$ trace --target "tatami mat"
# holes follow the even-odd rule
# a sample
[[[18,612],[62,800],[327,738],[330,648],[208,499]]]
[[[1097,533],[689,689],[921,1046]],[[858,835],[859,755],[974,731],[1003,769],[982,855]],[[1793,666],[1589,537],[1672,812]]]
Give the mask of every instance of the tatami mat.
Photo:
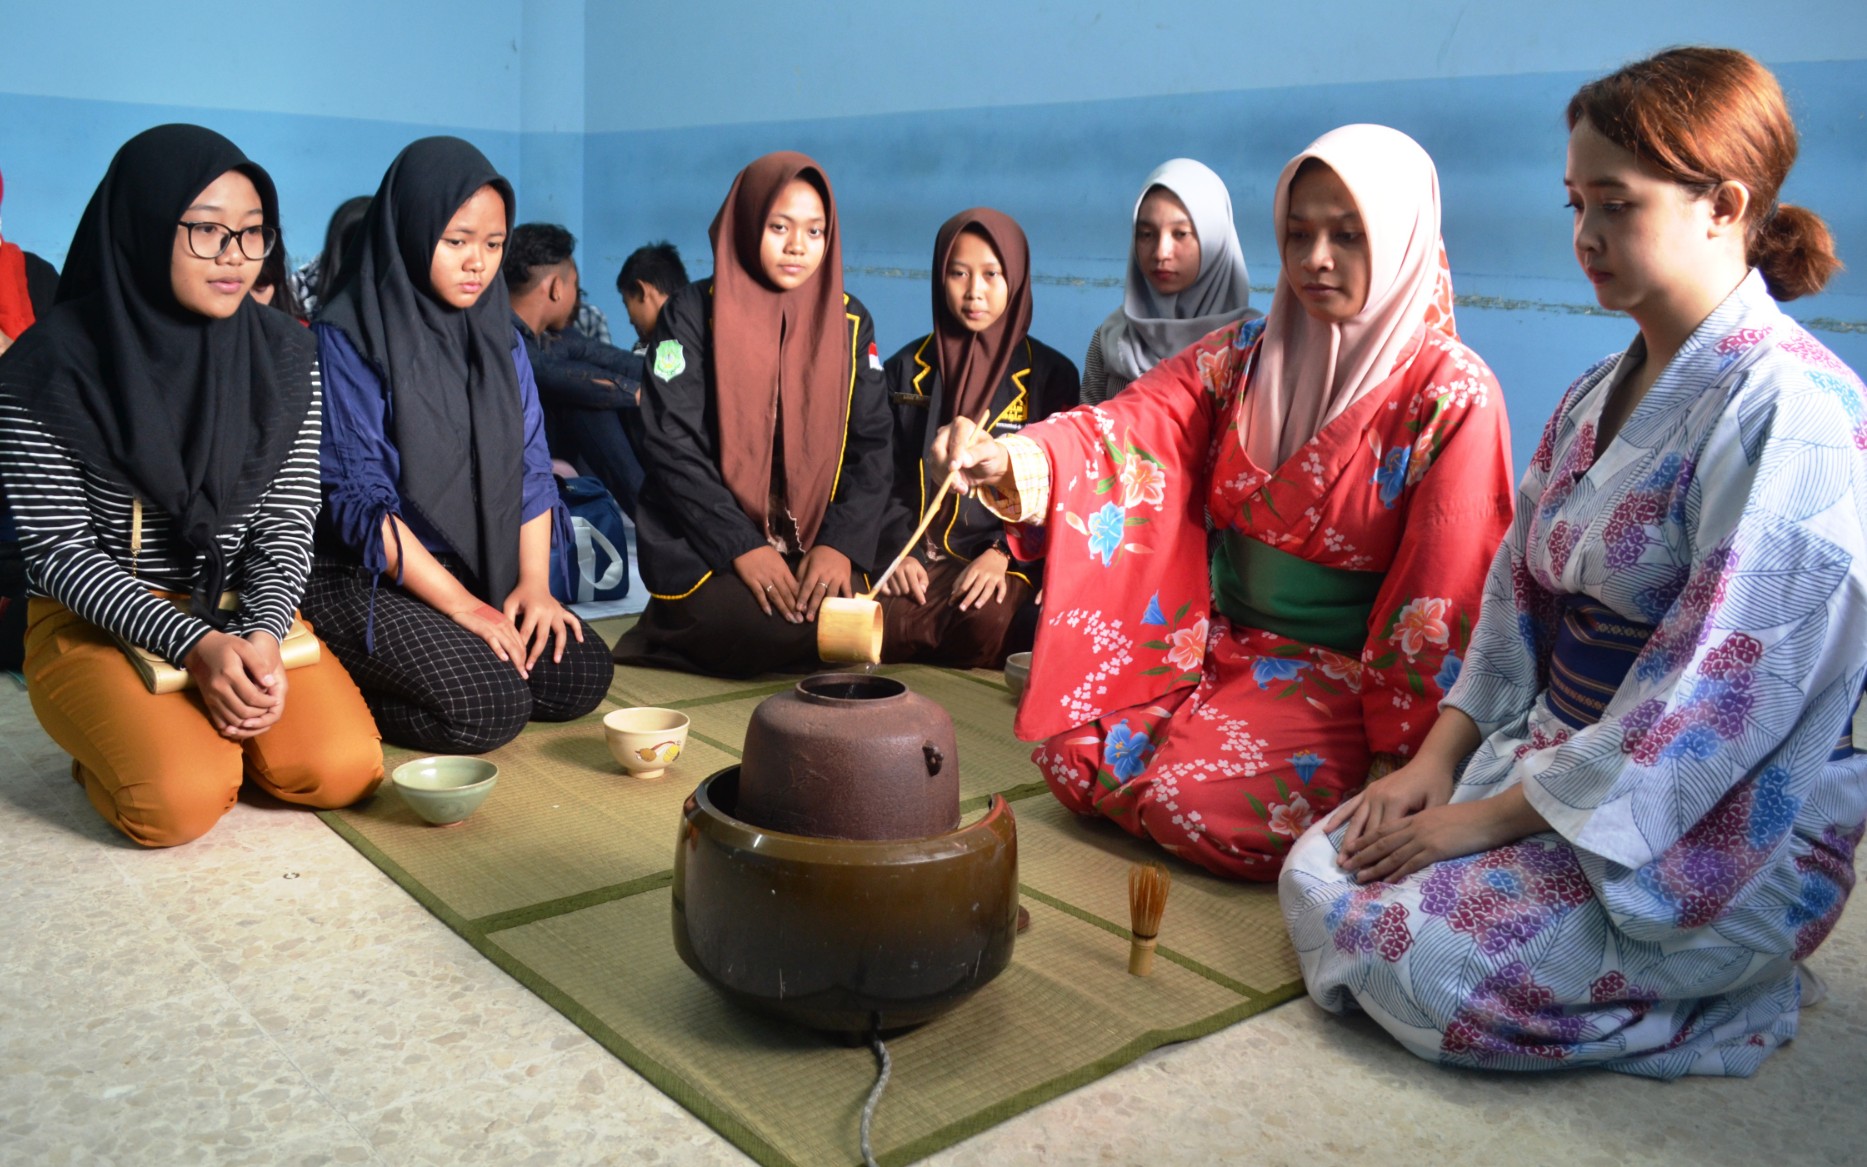
[[[755,1015],[724,1001],[680,961],[672,946],[669,884],[681,804],[698,781],[735,762],[752,710],[796,678],[733,682],[623,668],[604,708],[574,724],[534,726],[490,757],[502,768],[498,788],[471,820],[451,828],[429,828],[389,790],[357,808],[325,815],[334,828],[451,927],[654,1084],[763,1163],[802,1165],[856,1161],[860,1106],[876,1072],[869,1049]],[[993,674],[904,666],[883,670],[951,712],[959,748],[963,799],[976,809],[994,792],[1010,796],[1019,827],[1021,892],[1034,920],[1005,973],[950,1013],[890,1041],[894,1075],[876,1119],[874,1140],[882,1162],[908,1162],[1089,1081],[1160,1045],[1208,1033],[1298,994],[1301,986],[1271,889],[1226,883],[1178,863],[1153,977],[1128,975],[1126,884],[1128,864],[1160,853],[1108,824],[1079,822],[1044,792],[1025,745],[1011,737],[1013,702]],[[679,707],[694,720],[687,749],[662,780],[625,777],[606,751],[600,720],[604,710],[629,703]],[[391,750],[391,766],[411,755]]]

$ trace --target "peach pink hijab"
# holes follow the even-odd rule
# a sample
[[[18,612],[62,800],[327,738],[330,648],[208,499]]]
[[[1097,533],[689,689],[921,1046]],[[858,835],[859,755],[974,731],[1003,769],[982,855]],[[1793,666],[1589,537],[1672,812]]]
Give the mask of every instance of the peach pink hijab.
[[[1340,175],[1361,213],[1370,251],[1371,266],[1368,302],[1354,319],[1338,325],[1318,322],[1305,312],[1286,270],[1280,272],[1251,384],[1240,403],[1239,428],[1245,454],[1262,470],[1276,469],[1325,426],[1389,378],[1423,324],[1454,337],[1451,290],[1440,233],[1441,205],[1435,165],[1422,147],[1405,133],[1384,126],[1356,123],[1322,135],[1287,164],[1278,180],[1274,205],[1274,229],[1280,257],[1283,253],[1291,185],[1302,162],[1315,157]]]

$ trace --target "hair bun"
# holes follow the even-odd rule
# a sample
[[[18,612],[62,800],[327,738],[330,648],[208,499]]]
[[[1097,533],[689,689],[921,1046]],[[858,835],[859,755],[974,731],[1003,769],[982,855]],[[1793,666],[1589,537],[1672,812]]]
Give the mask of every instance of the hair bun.
[[[1749,248],[1749,262],[1762,271],[1769,293],[1780,303],[1820,292],[1830,278],[1844,266],[1835,254],[1832,235],[1824,221],[1811,210],[1788,204],[1779,204],[1774,211],[1758,228]]]

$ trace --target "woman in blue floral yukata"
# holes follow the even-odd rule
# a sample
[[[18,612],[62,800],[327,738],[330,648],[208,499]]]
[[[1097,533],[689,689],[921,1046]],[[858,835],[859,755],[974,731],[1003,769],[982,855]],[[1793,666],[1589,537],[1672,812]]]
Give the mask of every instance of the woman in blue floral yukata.
[[[1867,761],[1853,751],[1849,728],[1867,670],[1867,410],[1861,380],[1776,305],[1820,289],[1838,265],[1820,219],[1776,200],[1798,139],[1775,78],[1735,50],[1674,49],[1584,86],[1570,103],[1567,175],[1576,254],[1602,305],[1631,315],[1640,333],[1626,352],[1592,367],[1564,396],[1521,484],[1515,524],[1494,562],[1464,668],[1414,761],[1342,806],[1295,844],[1281,880],[1281,900],[1312,998],[1333,1011],[1359,1006],[1421,1058],[1526,1071],[1591,1064],[1651,1076],[1747,1075],[1794,1032],[1814,982],[1799,964],[1831,931],[1854,880],[1853,857],[1867,818]]]

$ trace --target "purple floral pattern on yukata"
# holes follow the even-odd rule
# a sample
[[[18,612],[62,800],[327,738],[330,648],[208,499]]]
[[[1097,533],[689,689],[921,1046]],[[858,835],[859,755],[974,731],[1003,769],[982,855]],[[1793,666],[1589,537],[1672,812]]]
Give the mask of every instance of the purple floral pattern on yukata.
[[[1455,1059],[1483,1065],[1502,1056],[1528,1057],[1558,1063],[1568,1058],[1569,1046],[1583,1038],[1588,1026],[1588,1017],[1571,1013],[1551,989],[1537,982],[1530,967],[1523,961],[1512,961],[1483,978],[1445,1031],[1441,1049]]]
[[[1440,862],[1394,882],[1359,886],[1340,867],[1331,837],[1315,829],[1292,845],[1281,882],[1282,902],[1310,994],[1328,1009],[1362,1008],[1420,1057],[1457,1064],[1523,1070],[1591,1064],[1665,1079],[1687,1074],[1747,1075],[1794,1033],[1801,992],[1795,966],[1831,932],[1855,883],[1854,855],[1867,829],[1867,762],[1845,740],[1867,673],[1867,387],[1778,307],[1753,272],[1666,367],[1605,451],[1596,451],[1596,423],[1619,359],[1600,363],[1571,388],[1529,462],[1513,527],[1494,561],[1478,623],[1445,698],[1482,727],[1482,742],[1460,772],[1453,799],[1461,804],[1522,791],[1552,829],[1491,851]],[[1548,704],[1559,609],[1572,595],[1653,630],[1590,722],[1566,723]]]
[[[1568,910],[1593,899],[1593,893],[1570,848],[1527,842],[1434,865],[1421,886],[1421,908],[1426,914],[1444,919],[1453,930],[1473,937],[1484,954],[1495,955],[1534,938]]]

